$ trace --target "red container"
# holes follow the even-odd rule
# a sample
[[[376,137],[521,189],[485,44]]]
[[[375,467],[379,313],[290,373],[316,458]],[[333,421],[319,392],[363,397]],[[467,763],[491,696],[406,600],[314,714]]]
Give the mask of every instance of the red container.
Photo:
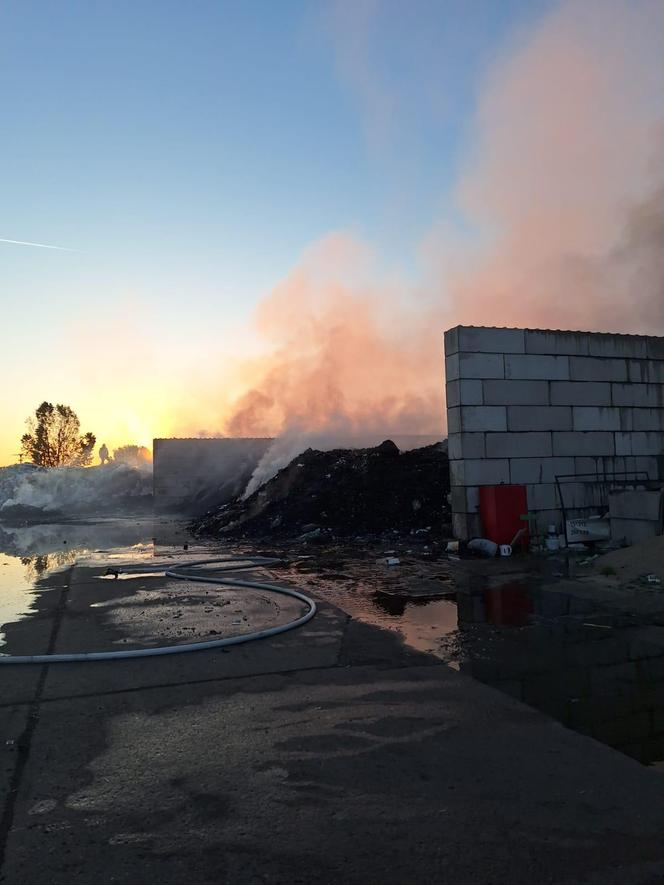
[[[522,546],[528,545],[528,522],[520,518],[528,513],[526,486],[521,485],[497,485],[493,486],[482,486],[479,490],[480,514],[484,536],[497,544],[510,544],[520,528],[526,530],[517,543]]]

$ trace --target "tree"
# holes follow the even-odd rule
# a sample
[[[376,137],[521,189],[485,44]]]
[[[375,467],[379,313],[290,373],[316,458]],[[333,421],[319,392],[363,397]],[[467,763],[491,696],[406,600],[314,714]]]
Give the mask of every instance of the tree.
[[[35,415],[27,420],[28,432],[21,437],[21,450],[23,455],[31,460],[34,464],[45,467],[78,466],[87,466],[92,462],[93,452],[96,441],[95,434],[88,432],[81,436],[79,418],[70,406],[59,404],[55,405],[45,401],[35,411]]]
[[[125,445],[118,448],[114,449],[114,461],[124,463],[134,467],[146,466],[150,464],[152,457],[149,449],[144,446],[132,445]]]

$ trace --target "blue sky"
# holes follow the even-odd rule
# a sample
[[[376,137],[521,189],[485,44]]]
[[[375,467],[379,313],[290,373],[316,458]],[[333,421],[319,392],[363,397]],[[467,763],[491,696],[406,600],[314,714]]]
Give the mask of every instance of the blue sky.
[[[4,330],[0,369],[13,388],[14,420],[19,422],[44,396],[72,400],[69,383],[79,373],[68,332],[72,320],[90,313],[111,314],[118,305],[134,304],[143,317],[154,318],[153,335],[176,336],[203,316],[208,327],[239,328],[260,298],[289,271],[307,245],[334,230],[356,230],[384,258],[409,271],[421,238],[440,215],[455,218],[451,192],[472,128],[475,95],[486,69],[528,22],[549,5],[543,0],[431,0],[332,3],[309,0],[172,1],[5,0],[0,7],[0,77],[3,99],[0,111],[0,237],[61,245],[81,252],[57,252],[0,243],[0,301]],[[53,390],[46,382],[56,365],[59,382]],[[0,464],[8,451],[0,439]],[[79,377],[75,393],[85,393]]]

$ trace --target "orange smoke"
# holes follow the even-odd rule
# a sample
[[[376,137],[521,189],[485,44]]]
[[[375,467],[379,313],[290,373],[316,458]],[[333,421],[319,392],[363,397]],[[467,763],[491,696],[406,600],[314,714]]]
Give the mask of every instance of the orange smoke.
[[[458,201],[473,236],[452,238],[445,220],[422,244],[423,282],[409,288],[373,275],[367,251],[349,236],[335,233],[309,250],[302,261],[260,306],[255,321],[270,350],[226,423],[230,435],[286,435],[303,449],[306,432],[331,443],[344,432],[374,430],[386,433],[434,433],[442,428],[443,330],[458,323],[664,333],[662,278],[664,183],[663,93],[664,71],[664,5],[660,2],[590,0],[559,5],[490,71],[478,104],[475,145],[458,186]]]

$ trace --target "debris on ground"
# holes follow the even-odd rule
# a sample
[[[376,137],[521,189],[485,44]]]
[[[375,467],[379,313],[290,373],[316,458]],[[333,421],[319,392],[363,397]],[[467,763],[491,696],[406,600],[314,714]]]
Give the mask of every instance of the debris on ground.
[[[639,581],[650,584],[659,584],[664,578],[664,534],[646,540],[630,547],[615,550],[600,557],[594,561],[593,566],[598,569],[610,567],[614,570],[620,583],[624,584]]]
[[[332,537],[402,535],[412,535],[414,544],[428,544],[430,537],[450,536],[449,481],[448,459],[445,442],[401,452],[390,439],[376,447],[360,449],[306,450],[244,501],[240,498],[212,510],[192,523],[193,531],[199,535],[255,538],[259,537],[294,538],[309,544],[326,543]]]

